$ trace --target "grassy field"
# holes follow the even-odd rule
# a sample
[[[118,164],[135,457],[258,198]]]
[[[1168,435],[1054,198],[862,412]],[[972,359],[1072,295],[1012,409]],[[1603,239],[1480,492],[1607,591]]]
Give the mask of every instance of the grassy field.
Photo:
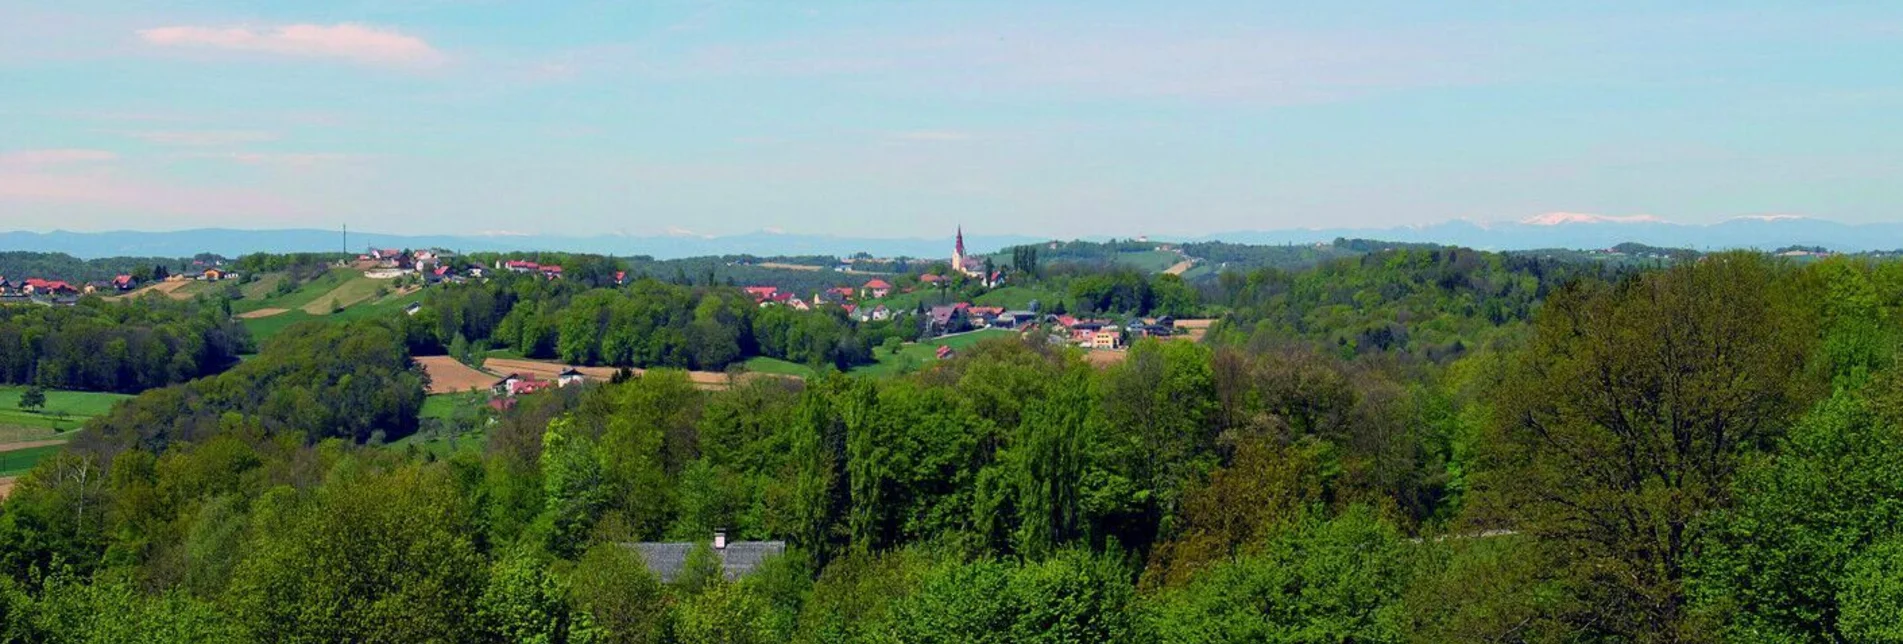
[[[746,369],[752,372],[794,376],[804,378],[813,377],[815,373],[811,367],[779,359],[762,356],[758,356],[750,359],[745,362]]]
[[[269,298],[276,288],[288,278],[284,272],[261,274],[256,280],[242,286],[240,290],[245,300],[250,301],[261,300]]]
[[[247,297],[232,303],[234,311],[242,312],[266,308],[280,308],[295,309],[307,304],[318,296],[335,288],[353,276],[361,277],[361,272],[349,269],[338,268],[329,271],[308,282],[301,284],[292,292],[282,295],[272,295],[278,283],[286,277],[278,273],[270,289],[256,290],[252,288],[267,281],[268,277],[262,277],[257,281],[240,289]]]
[[[921,302],[929,306],[955,303],[959,298],[949,292],[931,288],[921,288],[911,293],[893,293],[887,298],[863,301],[862,306],[874,306],[883,305],[894,311],[908,311],[915,310]]]
[[[391,290],[392,280],[366,278],[360,273],[344,281],[333,289],[316,297],[302,306],[300,310],[313,315],[331,314],[333,307],[351,307],[374,298],[380,298],[378,290]]]
[[[314,315],[293,307],[284,313],[261,318],[243,319],[242,323],[249,329],[253,337],[261,341],[296,323],[315,320],[343,321],[398,312],[411,302],[417,302],[423,300],[423,291],[405,294],[393,293],[374,301],[356,304],[334,314]]]
[[[482,406],[487,398],[481,394],[455,393],[457,394],[443,394],[427,396],[419,414],[419,418],[428,418],[447,419],[453,416],[457,410],[466,406]]]
[[[850,372],[855,375],[873,377],[888,377],[910,372],[936,361],[936,349],[941,346],[949,346],[956,350],[967,348],[987,339],[1016,337],[1016,331],[1000,329],[987,329],[953,336],[937,338],[923,342],[903,345],[896,353],[890,353],[882,348],[874,348],[875,364],[858,367]]]
[[[24,474],[41,460],[58,452],[65,445],[47,445],[38,447],[9,451],[0,453],[0,477],[18,476]]]
[[[1153,251],[1147,251],[1118,253],[1115,259],[1116,264],[1130,266],[1149,273],[1161,272],[1184,259],[1174,252]]]
[[[974,299],[973,304],[979,306],[994,306],[1003,307],[1009,310],[1018,310],[1027,309],[1031,300],[1037,300],[1044,309],[1048,309],[1051,305],[1063,299],[1064,295],[1053,290],[1023,286],[1008,286],[987,292]]]
[[[123,394],[65,391],[46,391],[47,405],[36,413],[18,409],[19,396],[26,388],[17,386],[0,386],[0,442],[15,442],[29,440],[41,440],[55,436],[57,431],[69,431],[75,429],[90,417],[106,413],[115,403],[131,397]]]
[[[384,447],[391,449],[403,450],[413,446],[438,457],[447,457],[463,451],[479,451],[486,442],[486,431],[479,430],[451,435],[445,435],[433,432],[421,431],[388,444]],[[419,418],[445,420],[452,418],[462,409],[483,406],[487,397],[480,394],[457,393],[427,396],[419,414]]]

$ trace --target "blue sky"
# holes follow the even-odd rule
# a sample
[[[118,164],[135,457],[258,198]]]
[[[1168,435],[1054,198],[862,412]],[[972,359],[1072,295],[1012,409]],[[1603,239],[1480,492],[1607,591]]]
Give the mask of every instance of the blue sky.
[[[1903,217],[1903,9],[1895,3],[1369,3],[677,2],[514,2],[499,0],[178,1],[0,0],[0,230],[334,227],[395,233],[728,234],[765,229],[875,237],[938,236],[958,222],[969,231],[1060,236],[1192,235],[1234,230],[1520,220],[1552,212],[1645,215],[1694,224],[1745,215],[1798,214],[1858,223]]]

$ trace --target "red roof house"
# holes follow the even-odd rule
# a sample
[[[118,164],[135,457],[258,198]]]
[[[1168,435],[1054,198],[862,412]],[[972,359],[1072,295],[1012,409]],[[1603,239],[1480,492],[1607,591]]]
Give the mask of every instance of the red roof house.
[[[892,285],[881,279],[876,278],[867,282],[861,289],[864,297],[876,299],[886,297],[892,289]]]

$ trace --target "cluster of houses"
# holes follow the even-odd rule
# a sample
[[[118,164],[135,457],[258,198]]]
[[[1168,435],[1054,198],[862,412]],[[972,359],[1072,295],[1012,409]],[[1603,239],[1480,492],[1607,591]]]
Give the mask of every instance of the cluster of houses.
[[[358,262],[388,272],[388,276],[414,274],[422,277],[426,283],[432,284],[445,282],[461,283],[471,278],[482,278],[485,272],[481,265],[458,268],[455,252],[438,249],[420,249],[416,250],[372,248],[357,257]]]
[[[23,302],[30,301],[55,304],[75,304],[81,290],[64,281],[48,280],[37,278],[28,278],[23,281],[16,283],[0,275],[0,302]]]
[[[0,302],[11,301],[15,302],[28,301],[43,303],[66,305],[76,304],[79,295],[97,293],[122,293],[136,289],[140,283],[129,274],[121,274],[112,279],[81,283],[76,285],[67,281],[38,278],[27,278],[17,283],[0,275]]]
[[[555,388],[584,384],[588,378],[583,373],[572,367],[567,367],[552,380],[539,379],[535,374],[523,374],[511,373],[492,384],[490,390],[492,396],[488,405],[500,411],[513,407],[515,402],[514,397],[533,394]]]
[[[1030,309],[1009,309],[993,306],[975,306],[967,301],[923,309],[919,320],[927,337],[980,329],[1048,330],[1054,341],[1095,349],[1115,350],[1124,348],[1127,342],[1142,337],[1170,338],[1178,334],[1172,318],[1136,318],[1122,322],[1040,313],[1035,302]],[[743,289],[761,306],[786,306],[805,311],[824,305],[840,306],[850,316],[862,322],[887,320],[908,313],[890,309],[883,305],[866,306],[855,302],[854,298],[875,299],[888,297],[895,288],[883,279],[872,279],[857,289],[840,287],[823,290],[806,299],[773,286],[750,286]]]

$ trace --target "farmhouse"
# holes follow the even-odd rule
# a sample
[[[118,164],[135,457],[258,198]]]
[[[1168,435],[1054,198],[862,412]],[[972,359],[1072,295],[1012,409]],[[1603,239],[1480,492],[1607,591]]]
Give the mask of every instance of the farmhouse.
[[[732,581],[751,573],[767,560],[782,555],[787,547],[785,541],[727,541],[724,531],[716,531],[711,542],[711,551],[717,562],[725,579]],[[685,569],[689,555],[703,543],[681,542],[643,542],[624,544],[638,553],[651,571],[665,583],[673,582]]]
[[[24,281],[22,291],[30,295],[53,296],[78,294],[79,290],[64,281],[48,280],[37,278],[28,278]]]
[[[562,387],[583,384],[585,381],[585,375],[573,367],[567,367],[557,375],[557,386]]]
[[[866,298],[875,299],[885,298],[889,295],[892,288],[892,285],[881,279],[875,278],[864,284],[861,288],[862,296]]]
[[[126,274],[121,274],[114,277],[111,283],[116,290],[123,291],[128,291],[137,287],[137,280],[130,275]]]
[[[779,291],[777,287],[771,286],[749,286],[743,288],[744,292],[751,296],[759,303],[764,303],[774,298]]]
[[[492,385],[491,390],[495,396],[512,396],[530,394],[546,389],[552,385],[549,381],[535,380],[533,376],[527,376],[511,373]]]

